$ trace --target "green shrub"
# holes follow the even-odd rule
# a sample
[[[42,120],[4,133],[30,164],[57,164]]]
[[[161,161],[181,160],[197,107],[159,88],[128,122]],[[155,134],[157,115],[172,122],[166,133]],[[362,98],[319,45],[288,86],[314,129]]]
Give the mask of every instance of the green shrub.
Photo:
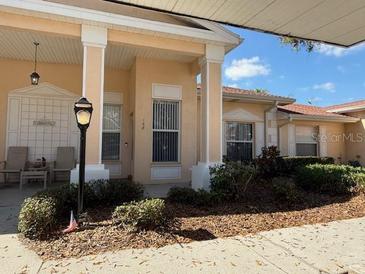
[[[300,202],[301,202],[302,198],[303,198],[300,191],[292,178],[284,177],[277,177],[273,179],[272,183],[273,189],[273,193],[276,199],[276,200],[290,204],[294,204]]]
[[[297,172],[297,182],[303,189],[322,193],[337,194],[347,194],[356,192],[364,184],[365,176],[365,169],[361,168],[356,168],[351,166],[345,165],[334,165],[312,164],[299,168]]]
[[[133,202],[116,207],[113,213],[113,222],[117,225],[125,229],[131,230],[152,229],[160,228],[165,226],[169,223],[169,219],[170,219],[166,213],[165,202],[161,199],[150,199],[148,200],[144,200],[137,202]]]
[[[238,163],[234,162],[228,162],[223,164],[222,164],[211,167],[210,169],[211,181],[210,179],[211,187],[211,191],[219,195],[225,199],[232,200],[236,200],[242,197],[245,192],[248,185],[254,178],[256,174],[256,171],[254,167],[249,165],[242,165]]]
[[[222,197],[219,193],[211,192],[206,191],[201,189],[197,191],[191,188],[185,187],[174,187],[169,190],[167,197],[168,201],[175,203],[177,203],[196,206],[208,206],[216,204],[220,202]]]
[[[278,158],[280,154],[280,153],[276,146],[271,146],[269,147],[264,147],[262,148],[262,152],[255,161],[255,163],[257,167],[259,175],[263,177],[273,177],[278,175],[279,171],[279,167]]]
[[[279,157],[277,163],[278,161],[278,172],[281,174],[287,175],[294,174],[298,168],[308,165],[313,164],[334,164],[334,159],[331,157],[323,157],[303,156],[287,156],[283,157]]]
[[[37,206],[43,208],[42,202],[45,208],[49,207],[49,202],[52,201],[52,208],[46,218],[53,220],[54,224],[61,224],[66,223],[69,219],[70,211],[72,210],[77,213],[78,185],[74,184],[70,184],[55,188],[41,191],[32,196],[30,199],[35,199],[23,204],[19,218],[19,223],[23,223],[19,227],[19,231],[29,238],[35,238],[39,236],[37,235],[34,237],[28,231],[30,228],[33,232],[33,227],[38,227],[45,226],[44,229],[47,233],[43,233],[41,228],[39,231],[41,231],[40,236],[46,235],[53,226],[49,226],[48,223],[43,221],[43,219],[33,218],[34,212],[28,209]],[[143,197],[143,190],[142,186],[128,181],[94,181],[96,182],[86,183],[84,187],[84,209],[90,208],[114,205],[139,200]],[[28,223],[30,219],[34,219],[33,223]]]
[[[50,197],[31,197],[24,200],[20,211],[19,218],[18,229],[20,233],[24,234],[24,236],[31,239],[42,238],[46,238],[51,232],[54,228],[57,222],[56,215],[56,202],[54,198]]]
[[[128,202],[140,200],[143,198],[143,192],[144,194],[143,186],[130,181],[124,180],[121,181],[117,180],[113,180],[107,181],[99,180],[91,183],[87,184],[88,188],[90,188],[94,196],[95,194],[95,200],[94,204],[99,205],[109,205],[113,206]]]

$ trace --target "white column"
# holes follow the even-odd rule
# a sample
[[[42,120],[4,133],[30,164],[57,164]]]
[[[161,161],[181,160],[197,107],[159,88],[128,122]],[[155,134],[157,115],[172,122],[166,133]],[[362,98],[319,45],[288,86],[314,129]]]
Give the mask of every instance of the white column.
[[[102,134],[103,112],[104,78],[104,70],[105,48],[107,44],[107,29],[94,26],[82,25],[81,41],[82,41],[84,49],[83,62],[83,73],[82,96],[87,98],[93,105],[93,111],[90,126],[87,132],[86,149],[86,157],[85,180],[86,181],[102,179],[109,179],[109,170],[106,170],[101,160],[102,148]],[[71,172],[71,181],[78,182],[78,167]]]
[[[295,125],[293,124],[288,124],[288,156],[296,156],[296,134]]]
[[[192,172],[192,187],[195,189],[203,188],[204,189],[209,189],[210,185],[209,167],[222,162],[222,138],[223,132],[222,109],[223,107],[221,75],[222,71],[222,64],[224,60],[225,50],[223,46],[210,45],[206,45],[206,52],[200,63],[201,69],[201,123],[200,146],[200,157],[198,165],[193,167]]]

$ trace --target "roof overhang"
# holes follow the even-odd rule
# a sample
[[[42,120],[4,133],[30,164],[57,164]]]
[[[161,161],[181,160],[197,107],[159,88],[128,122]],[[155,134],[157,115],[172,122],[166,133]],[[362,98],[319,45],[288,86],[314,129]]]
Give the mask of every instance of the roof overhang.
[[[365,14],[365,1],[353,0],[312,0],[308,1],[298,0],[280,0],[282,1],[268,0],[255,1],[249,0],[233,0],[217,1],[203,0],[199,1],[193,0],[172,0],[166,1],[144,0],[103,0],[121,4],[134,6],[199,19],[204,19],[219,23],[275,34],[322,42],[347,47],[352,46],[365,40],[365,26],[364,22]]]
[[[284,105],[291,104],[295,102],[295,99],[290,98],[286,98],[278,96],[273,96],[269,95],[265,96],[259,95],[239,94],[223,93],[223,99],[224,101],[243,102],[262,103],[269,104]]]
[[[334,113],[347,113],[361,111],[365,110],[365,105],[360,105],[358,106],[347,107],[339,108],[335,109],[327,110],[327,112]]]
[[[347,116],[341,117],[332,116],[320,115],[312,115],[292,114],[288,114],[287,118],[291,121],[314,121],[329,122],[348,123],[354,123],[359,121],[360,119],[361,118],[349,117],[345,117]]]
[[[204,21],[204,26],[208,29],[196,28],[140,18],[129,16],[88,8],[88,4],[85,0],[86,7],[81,7],[42,0],[0,0],[0,8],[2,11],[33,16],[61,21],[83,24],[88,24],[106,27],[112,29],[135,32],[152,34],[158,36],[163,36],[173,38],[216,44],[225,46],[227,52],[241,43],[242,39],[232,32],[225,30],[217,24],[213,22]],[[106,5],[111,4],[100,0],[92,0],[98,1]],[[203,24],[201,21],[193,19],[199,24]]]

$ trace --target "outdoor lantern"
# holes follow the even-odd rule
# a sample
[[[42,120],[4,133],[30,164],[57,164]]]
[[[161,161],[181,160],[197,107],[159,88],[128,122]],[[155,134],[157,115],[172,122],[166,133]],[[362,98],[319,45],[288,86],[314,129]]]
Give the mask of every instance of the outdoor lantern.
[[[92,114],[93,108],[91,103],[84,97],[81,97],[78,102],[75,103],[74,109],[78,126],[80,129],[87,128],[89,126]]]
[[[31,84],[34,85],[38,85],[40,77],[40,75],[36,72],[37,66],[37,54],[39,43],[37,42],[33,42],[34,46],[35,44],[35,48],[34,65],[34,71],[30,76],[31,80]]]
[[[79,174],[78,197],[78,214],[79,222],[83,209],[83,197],[84,193],[85,173],[85,161],[86,139],[86,131],[90,124],[93,109],[92,105],[85,97],[81,97],[74,105],[74,110],[76,118],[77,123],[80,130],[80,149],[79,170]]]

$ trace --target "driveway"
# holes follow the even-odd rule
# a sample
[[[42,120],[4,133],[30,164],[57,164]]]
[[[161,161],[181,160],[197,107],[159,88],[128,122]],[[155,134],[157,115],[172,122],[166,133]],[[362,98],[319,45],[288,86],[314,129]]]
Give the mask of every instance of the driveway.
[[[365,218],[356,219],[334,222],[324,225],[314,225],[274,230],[247,237],[236,237],[199,242],[182,245],[172,245],[157,249],[126,250],[105,253],[94,256],[88,256],[77,259],[67,259],[55,261],[43,261],[33,252],[25,248],[19,241],[16,234],[17,217],[20,204],[25,197],[33,193],[36,189],[25,188],[23,192],[19,192],[17,188],[0,188],[0,257],[1,273],[271,273],[346,273],[350,268],[357,271],[351,273],[365,273]]]

